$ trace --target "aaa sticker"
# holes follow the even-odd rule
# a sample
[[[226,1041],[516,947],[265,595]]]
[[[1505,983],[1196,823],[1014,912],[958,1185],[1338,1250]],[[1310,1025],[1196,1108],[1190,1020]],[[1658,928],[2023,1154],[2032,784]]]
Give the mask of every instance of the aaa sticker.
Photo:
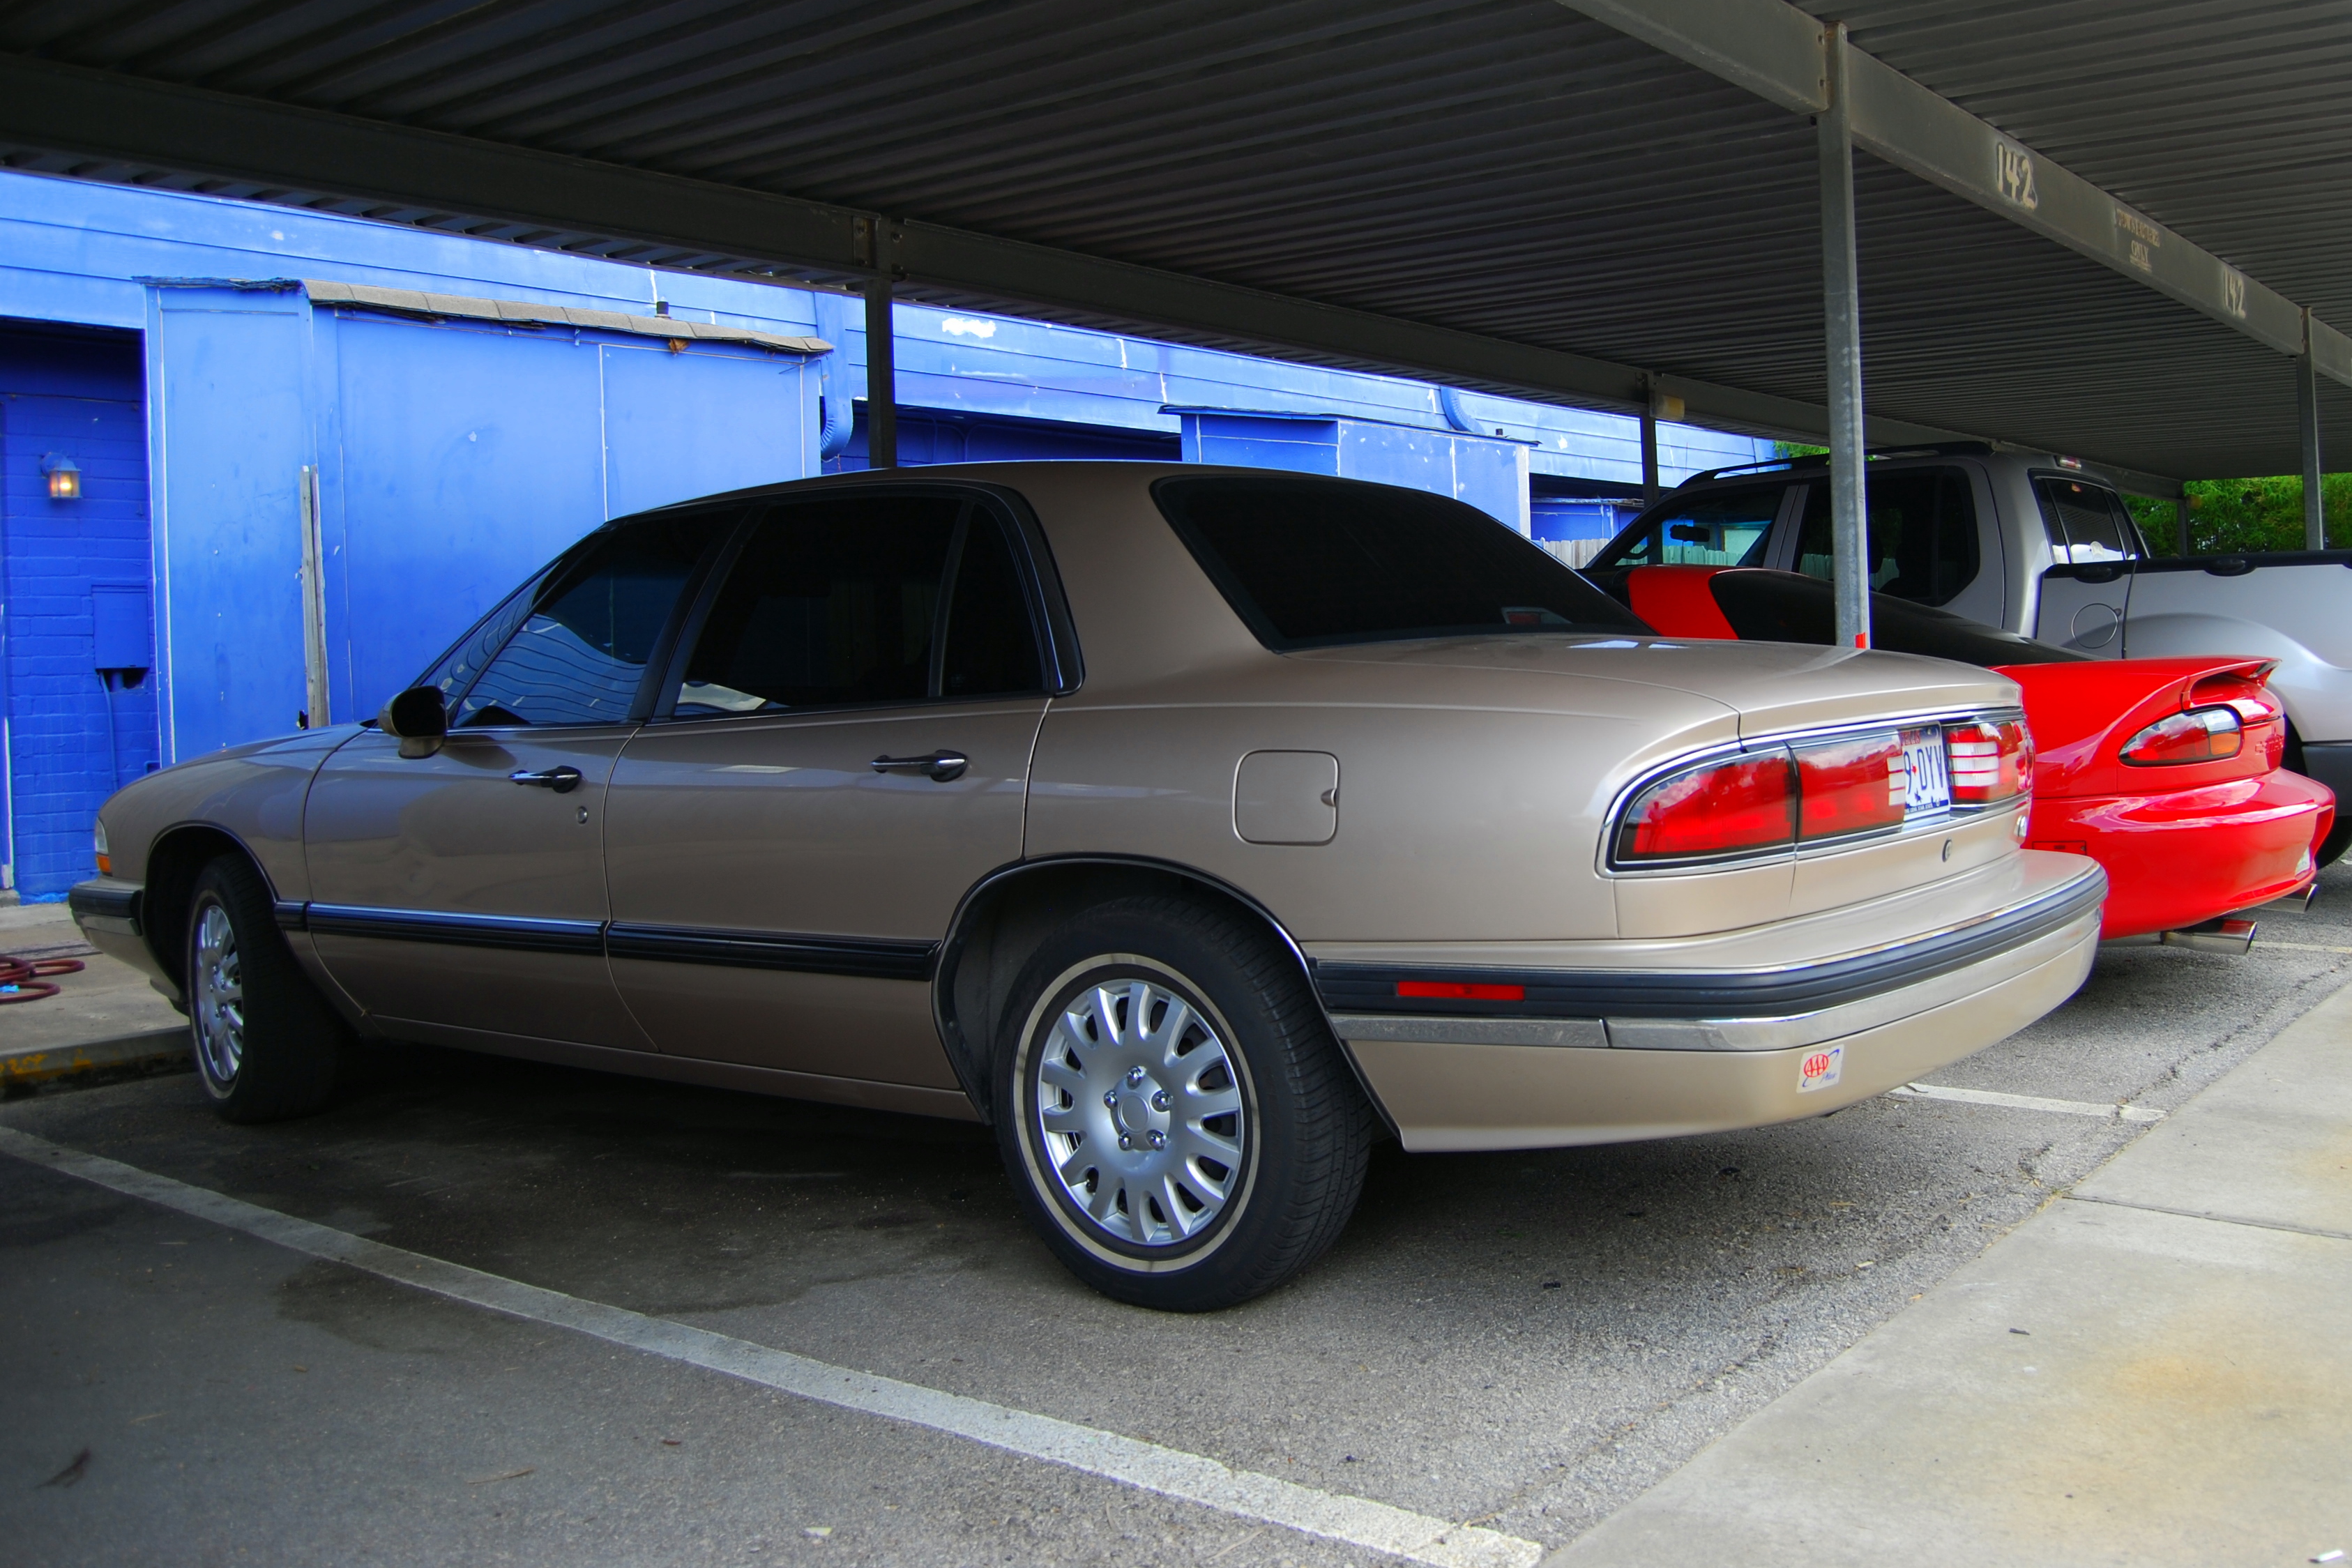
[[[1807,1052],[1801,1061],[1799,1092],[1803,1092],[1820,1090],[1835,1085],[1839,1082],[1842,1066],[1843,1046],[1832,1046]]]

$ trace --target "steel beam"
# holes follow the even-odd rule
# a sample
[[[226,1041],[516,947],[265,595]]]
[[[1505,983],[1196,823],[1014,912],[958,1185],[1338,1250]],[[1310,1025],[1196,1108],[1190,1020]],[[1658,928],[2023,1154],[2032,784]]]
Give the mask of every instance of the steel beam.
[[[869,467],[877,469],[897,467],[895,355],[893,225],[878,220],[860,219],[857,229],[861,253],[873,268],[863,287],[868,420],[867,448]]]
[[[62,155],[79,161],[66,172],[120,181],[166,172],[258,185],[257,197],[562,248],[610,252],[620,243],[690,258],[694,269],[863,288],[876,264],[858,241],[859,225],[882,221],[870,212],[16,56],[0,56],[0,153]],[[1612,361],[917,221],[889,223],[898,298],[1015,310],[1046,319],[1352,369],[1421,375],[1469,389],[1627,414],[1639,413],[1652,392],[1681,399],[1692,422],[1759,434],[1819,441],[1828,427],[1825,408],[1796,399],[1675,376],[1654,377]],[[1970,434],[1894,419],[1873,419],[1869,436],[1879,444],[1967,439]]]
[[[2305,548],[2315,551],[2326,549],[2320,415],[2315,358],[2307,347],[2296,359],[2298,431],[2302,465]],[[2307,308],[2303,314],[2306,330],[2313,325]]]
[[[2107,193],[1870,55],[1848,47],[1853,145],[2087,256],[2286,355],[2305,353],[2302,308]],[[1819,20],[1784,0],[1557,0],[1560,4],[1736,84],[1791,112],[1818,116],[1830,107]],[[2310,344],[2318,372],[2352,386],[2352,337],[2315,321]]]
[[[1871,645],[1862,358],[1848,45],[1844,24],[1831,25],[1822,46],[1828,102],[1816,119],[1819,166],[1832,507],[1832,582],[1836,640],[1840,647],[1862,649]]]

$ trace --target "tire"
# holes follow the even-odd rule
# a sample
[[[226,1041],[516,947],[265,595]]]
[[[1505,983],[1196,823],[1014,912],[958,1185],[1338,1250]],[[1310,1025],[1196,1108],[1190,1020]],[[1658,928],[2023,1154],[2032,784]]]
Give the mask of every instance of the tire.
[[[1048,1247],[1087,1286],[1121,1301],[1171,1312],[1207,1312],[1244,1301],[1280,1286],[1311,1264],[1343,1229],[1361,1190],[1373,1124],[1370,1112],[1294,959],[1252,923],[1187,899],[1147,895],[1099,904],[1049,934],[1022,968],[1003,1019],[994,1061],[993,1103],[1000,1149],[1025,1211]]]
[[[2339,860],[2352,844],[2352,815],[2348,815],[2344,802],[2339,801],[2336,814],[2328,831],[2314,851],[2314,870],[2323,869]],[[2309,776],[2305,768],[2303,746],[2300,737],[2290,720],[2286,728],[2286,748],[2283,765],[2287,770]]]
[[[349,1031],[301,970],[275,922],[270,891],[257,871],[241,856],[225,854],[207,864],[195,879],[188,914],[184,974],[193,1051],[199,1079],[216,1113],[231,1123],[257,1124],[311,1114],[324,1107],[333,1092],[338,1058]]]

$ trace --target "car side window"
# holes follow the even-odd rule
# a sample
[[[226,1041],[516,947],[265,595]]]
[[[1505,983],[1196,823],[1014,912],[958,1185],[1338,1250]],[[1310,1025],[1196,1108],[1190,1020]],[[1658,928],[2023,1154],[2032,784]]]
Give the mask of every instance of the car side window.
[[[1958,595],[1977,576],[1980,562],[1978,524],[1969,475],[1956,467],[1871,474],[1866,480],[1866,528],[1870,588],[1875,591],[1925,604],[1940,605]],[[1796,570],[1826,581],[1832,576],[1831,484],[1825,476],[1811,484],[1797,548]]]
[[[642,519],[593,537],[494,615],[461,649],[487,641],[484,633],[512,627],[497,653],[457,699],[451,714],[451,728],[614,724],[626,720],[653,652],[696,565],[732,526],[740,510],[725,510]]]
[[[1655,512],[1638,519],[1591,563],[1593,570],[1656,565],[1760,566],[1787,488],[1785,483],[1704,492],[1681,500],[1669,497]]]
[[[1040,666],[1026,595],[996,518],[982,507],[960,496],[856,495],[779,505],[756,527],[713,604],[675,695],[675,716],[685,718],[956,698],[1041,689]]]
[[[2119,496],[2106,487],[2053,476],[2041,476],[2034,479],[2034,488],[2053,549],[2061,563],[2081,563],[2133,559],[2141,553],[2137,529]]]

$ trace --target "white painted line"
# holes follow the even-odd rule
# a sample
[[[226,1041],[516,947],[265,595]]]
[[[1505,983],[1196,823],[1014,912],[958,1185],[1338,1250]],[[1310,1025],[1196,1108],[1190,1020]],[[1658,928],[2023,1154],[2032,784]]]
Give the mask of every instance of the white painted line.
[[[1939,1100],[2145,1124],[2163,1120],[2167,1113],[2125,1104],[2080,1102],[1911,1082],[1887,1092],[1891,1097]]]
[[[936,1430],[1224,1512],[1443,1568],[1531,1568],[1545,1553],[1538,1542],[1224,1466],[1213,1459],[1055,1418],[823,1363],[771,1347],[551,1291],[358,1237],[1,1126],[0,1150],[113,1191],[456,1301],[574,1332],[816,1401]]]
[[[2339,954],[2352,954],[2352,946],[2321,945],[2273,940],[2268,938],[2258,938],[2251,951],[2261,951],[2277,949]]]

